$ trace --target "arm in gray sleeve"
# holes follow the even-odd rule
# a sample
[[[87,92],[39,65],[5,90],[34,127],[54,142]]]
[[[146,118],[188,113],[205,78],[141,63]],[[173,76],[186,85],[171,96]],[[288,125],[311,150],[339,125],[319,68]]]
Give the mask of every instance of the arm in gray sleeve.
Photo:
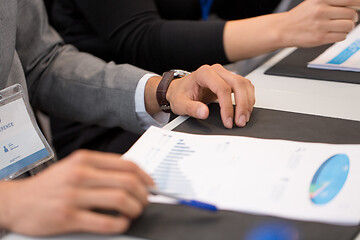
[[[89,124],[96,124],[109,127],[120,126],[134,132],[142,131],[140,124],[136,116],[134,98],[135,91],[138,81],[147,72],[129,65],[117,65],[105,62],[88,54],[78,52],[75,48],[69,45],[63,45],[62,40],[54,30],[49,26],[42,0],[18,0],[17,39],[16,46],[27,80],[30,99],[32,106],[52,115]]]

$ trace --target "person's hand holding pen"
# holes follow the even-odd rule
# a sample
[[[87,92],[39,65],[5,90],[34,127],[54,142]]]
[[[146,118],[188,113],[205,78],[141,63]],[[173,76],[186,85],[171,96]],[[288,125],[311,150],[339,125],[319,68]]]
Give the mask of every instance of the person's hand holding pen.
[[[0,187],[0,192],[6,190],[7,195],[0,197],[1,208],[0,225],[8,230],[22,234],[36,236],[45,236],[73,232],[85,232],[105,234],[123,233],[127,230],[132,220],[139,216],[148,203],[148,187],[154,186],[153,180],[134,163],[124,160],[117,154],[81,150],[72,154],[35,176],[27,179],[4,182]],[[96,211],[93,209],[117,211],[121,214],[113,216]]]

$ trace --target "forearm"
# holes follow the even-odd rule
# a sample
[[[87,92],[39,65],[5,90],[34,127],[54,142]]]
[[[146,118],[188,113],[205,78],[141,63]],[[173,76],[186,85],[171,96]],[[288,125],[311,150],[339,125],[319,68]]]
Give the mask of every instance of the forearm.
[[[350,3],[345,0],[332,1],[322,0],[307,0],[291,10],[283,13],[273,14],[242,20],[226,22],[224,33],[224,46],[226,54],[229,60],[233,61],[258,55],[277,49],[291,46],[298,47],[312,47],[344,40],[349,32],[354,28],[354,24],[358,19],[356,11],[346,5]],[[350,6],[355,5],[360,7],[360,2],[353,2]]]
[[[222,35],[225,22],[221,21],[184,21],[180,20],[166,21],[162,20],[149,24],[143,24],[141,25],[133,23],[122,28],[113,35],[110,40],[116,48],[117,58],[134,65],[161,74],[166,71],[174,68],[185,69],[189,71],[195,70],[200,66],[204,64],[212,64],[216,63],[225,64],[229,63],[224,52]]]
[[[101,2],[94,0],[86,1],[76,0],[77,4],[85,19],[90,25],[96,34],[102,39],[106,39],[111,47],[116,61],[129,63],[148,70],[161,74],[166,71],[175,67],[188,70],[195,70],[203,64],[210,64],[219,63],[224,64],[228,63],[224,52],[222,34],[225,21],[202,21],[170,20],[162,19],[158,12],[154,1],[150,0],[138,0],[126,1],[106,0]],[[95,47],[91,47],[88,49],[95,49]]]
[[[273,14],[241,20],[230,21],[225,24],[224,32],[223,36],[224,40],[224,47],[227,58],[231,61],[235,61],[252,57],[272,51],[281,48],[290,46],[284,36],[283,27],[280,23],[284,17],[284,13],[280,13],[278,14]]]

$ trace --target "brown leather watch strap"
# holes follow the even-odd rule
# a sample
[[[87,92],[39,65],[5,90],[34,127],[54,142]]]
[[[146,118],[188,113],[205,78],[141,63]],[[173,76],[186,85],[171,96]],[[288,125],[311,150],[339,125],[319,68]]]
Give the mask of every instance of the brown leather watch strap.
[[[167,91],[171,82],[174,78],[181,78],[186,76],[190,74],[191,73],[186,71],[177,69],[175,70],[171,70],[167,72],[164,73],[162,78],[157,88],[156,93],[156,97],[161,110],[167,113],[171,112],[171,108],[169,103],[166,98]]]
[[[171,112],[170,103],[167,101],[166,96],[167,91],[170,84],[173,79],[174,79],[175,75],[175,71],[171,70],[172,71],[165,72],[157,88],[156,93],[156,97],[161,110],[168,113]]]

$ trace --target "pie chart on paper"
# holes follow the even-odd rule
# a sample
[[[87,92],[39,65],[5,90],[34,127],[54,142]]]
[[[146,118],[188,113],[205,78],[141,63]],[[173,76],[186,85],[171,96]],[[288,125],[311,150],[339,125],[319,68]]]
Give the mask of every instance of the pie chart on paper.
[[[350,165],[349,157],[345,154],[336,154],[325,161],[319,168],[315,174],[311,183],[310,188],[310,198],[313,203],[319,205],[325,204],[331,201],[341,190],[345,183],[347,179],[348,174]]]

